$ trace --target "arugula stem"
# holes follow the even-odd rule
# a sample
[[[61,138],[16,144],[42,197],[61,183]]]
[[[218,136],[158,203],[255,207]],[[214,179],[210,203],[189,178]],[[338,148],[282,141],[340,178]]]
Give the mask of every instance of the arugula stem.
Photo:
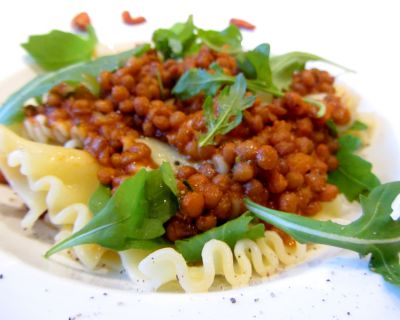
[[[317,117],[320,118],[324,116],[326,112],[326,106],[323,102],[315,100],[316,99],[308,98],[303,98],[302,100],[307,103],[311,104],[319,108],[318,112],[317,113]]]
[[[212,141],[212,139],[221,126],[226,120],[229,115],[229,113],[224,113],[224,115],[223,116],[219,118],[219,120],[216,124],[213,129],[209,131],[205,137],[199,141],[199,146],[202,147],[208,144],[211,139]]]
[[[266,84],[258,82],[259,81],[250,80],[246,79],[247,86],[249,90],[255,92],[255,93],[259,92],[263,92],[271,94],[276,97],[281,97],[284,95],[282,91],[277,90],[274,88],[266,85]]]

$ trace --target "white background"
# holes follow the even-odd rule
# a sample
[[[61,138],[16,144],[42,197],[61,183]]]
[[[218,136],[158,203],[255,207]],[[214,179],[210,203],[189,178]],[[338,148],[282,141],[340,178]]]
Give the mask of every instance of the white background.
[[[258,26],[254,32],[245,32],[244,46],[251,48],[261,42],[270,42],[274,53],[296,50],[311,52],[327,58],[357,71],[357,75],[348,75],[342,78],[366,98],[366,105],[371,107],[384,118],[384,126],[390,134],[381,141],[386,151],[374,156],[379,163],[378,174],[385,181],[400,177],[397,171],[392,171],[396,166],[399,134],[400,15],[397,1],[216,1],[148,1],[115,1],[88,0],[18,1],[0,1],[1,58],[0,63],[0,80],[26,67],[23,50],[18,46],[31,34],[46,33],[52,29],[70,30],[70,20],[78,12],[87,11],[91,17],[101,42],[108,45],[149,40],[154,29],[158,27],[168,27],[178,21],[185,21],[189,14],[194,14],[195,23],[204,28],[224,28],[232,16],[244,19]],[[225,292],[198,295],[164,294],[139,294],[122,290],[106,288],[85,282],[66,279],[29,266],[21,256],[15,257],[1,250],[1,244],[8,241],[0,233],[0,274],[5,275],[0,281],[0,319],[114,319],[214,319],[228,318],[239,319],[400,319],[400,289],[383,282],[380,277],[368,272],[366,262],[358,260],[356,255],[345,254],[298,268],[294,276],[289,274],[255,287]],[[149,22],[140,26],[126,26],[121,21],[120,15],[123,10],[130,10],[133,16],[144,15]],[[0,101],[16,83],[2,82],[0,89]],[[233,297],[237,301],[233,304],[229,299]]]

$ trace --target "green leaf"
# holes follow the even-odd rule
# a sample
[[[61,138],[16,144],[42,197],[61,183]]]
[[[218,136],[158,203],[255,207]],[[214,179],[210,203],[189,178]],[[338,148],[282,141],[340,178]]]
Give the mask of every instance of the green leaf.
[[[178,196],[178,191],[177,182],[174,173],[170,164],[164,161],[160,167],[163,182],[167,185],[175,196]]]
[[[173,89],[173,94],[174,94],[182,99],[187,99],[191,97],[195,96],[202,92],[206,95],[214,96],[223,84],[231,84],[235,82],[235,77],[233,77],[218,73],[212,74],[203,69],[190,69],[181,76]]]
[[[350,127],[348,130],[349,131],[364,131],[368,129],[368,126],[364,123],[358,120],[356,120]]]
[[[344,67],[326,59],[313,54],[302,52],[291,52],[284,54],[270,57],[270,62],[272,73],[273,78],[273,82],[278,89],[283,90],[287,90],[292,81],[292,76],[295,71],[300,71],[305,69],[305,64],[309,61],[322,61],[338,67],[347,71],[350,72],[352,71]]]
[[[90,74],[82,74],[82,82],[79,84],[83,84],[94,96],[99,96],[100,92],[100,85],[98,82],[96,77]]]
[[[61,242],[52,247],[46,254],[47,257],[59,251],[75,246],[85,244],[98,244],[104,247],[120,251],[133,247],[137,248],[139,244],[147,248],[150,245],[160,245],[160,238],[165,232],[163,224],[176,213],[178,206],[177,198],[173,193],[170,188],[164,181],[162,169],[148,171],[141,169],[136,175],[125,180],[108,201],[104,204],[106,196],[104,189],[97,189],[91,200],[91,207],[95,210],[99,210],[89,222],[80,230]]]
[[[325,123],[329,130],[332,135],[337,136],[338,136],[338,129],[335,123],[332,119],[328,119]]]
[[[153,251],[158,249],[167,247],[171,247],[171,243],[160,237],[161,238],[157,238],[149,240],[129,240],[129,242],[127,242],[127,247],[130,249],[134,249],[149,250]]]
[[[112,71],[118,68],[128,59],[132,56],[140,56],[146,52],[151,48],[147,43],[134,49],[123,52],[115,55],[105,56],[89,62],[76,64],[54,72],[44,74],[37,77],[28,83],[10,96],[4,103],[0,109],[0,123],[7,125],[22,121],[24,116],[23,117],[22,107],[25,102],[32,97],[41,96],[56,85],[66,81],[71,81],[84,82],[87,75],[95,77],[102,71]]]
[[[178,23],[173,26],[169,29],[157,29],[153,34],[152,39],[154,43],[157,50],[162,53],[165,59],[172,58],[178,58],[183,57],[187,50],[191,50],[196,39],[195,31],[195,27],[193,23],[193,17],[189,16],[188,20],[184,23]]]
[[[343,135],[338,139],[340,147],[339,150],[340,151],[347,153],[352,153],[360,149],[362,145],[362,142],[360,138],[353,135],[348,134],[344,134],[346,135]]]
[[[371,254],[371,257],[369,265],[371,270],[380,274],[388,281],[400,286],[400,263],[399,259],[400,249],[400,221],[392,219],[391,215],[392,211],[391,206],[393,202],[400,192],[400,182],[393,182],[381,185],[372,190],[368,196],[361,196],[360,201],[363,211],[363,215],[357,220],[347,225],[340,225],[330,221],[324,222],[301,216],[282,212],[263,207],[245,198],[246,207],[259,218],[281,229],[293,237],[298,241],[304,243],[316,243],[325,244],[355,251],[359,253],[363,256]]]
[[[111,189],[103,185],[99,185],[97,189],[92,195],[89,201],[89,208],[90,210],[94,215],[101,211],[104,208],[111,197]]]
[[[372,164],[353,153],[361,147],[361,140],[353,135],[346,134],[339,138],[339,142],[340,146],[339,151],[336,156],[339,162],[339,165],[337,169],[329,173],[328,179],[329,183],[336,185],[349,201],[353,201],[359,198],[360,195],[367,193],[380,184],[379,180],[372,172]]]
[[[75,34],[56,30],[54,30],[47,34],[30,36],[27,42],[21,45],[34,59],[44,70],[55,70],[80,62],[87,61],[91,59],[97,42],[97,38],[94,30],[92,26],[89,26],[87,30],[88,32],[87,37],[83,37]]]
[[[237,60],[240,71],[244,74],[247,79],[253,79],[261,81],[265,83],[272,84],[272,75],[269,62],[270,48],[270,44],[264,43],[256,47],[254,50],[241,53],[237,56]]]
[[[233,84],[236,80],[236,76],[230,76],[217,72],[214,75],[203,69],[190,69],[181,76],[173,89],[173,93],[181,99],[188,99],[201,93],[207,95],[214,96],[223,85]],[[249,90],[255,93],[267,93],[276,96],[281,96],[282,94],[273,86],[268,86],[263,82],[256,80],[246,80],[247,86]]]
[[[334,63],[314,55],[298,52],[289,53],[281,56],[269,57],[270,49],[269,44],[261,44],[252,51],[244,52],[240,52],[237,57],[238,66],[246,77],[247,88],[258,95],[272,95],[276,97],[283,96],[283,89],[287,89],[292,80],[293,71],[304,69],[306,62],[310,60],[322,60],[334,64]],[[198,69],[191,69],[184,74],[178,81],[173,90],[173,93],[182,99],[187,99],[196,95],[202,92],[208,95],[214,95],[222,85],[232,84],[235,80],[234,77],[225,75],[219,72],[210,75],[206,70]],[[315,105],[318,109],[317,117],[323,117],[326,111],[326,107],[324,103],[311,98],[302,98],[305,102]]]
[[[246,83],[243,75],[239,74],[236,78],[235,82],[232,86],[224,88],[218,97],[216,115],[214,111],[212,98],[208,96],[203,106],[204,111],[204,115],[207,125],[208,130],[206,134],[200,137],[199,142],[199,146],[204,146],[208,144],[212,144],[215,136],[218,135],[223,135],[234,129],[236,127],[241,123],[244,110],[248,108],[255,102],[255,96],[245,96],[246,90]]]
[[[223,241],[233,248],[237,241],[244,239],[257,239],[264,236],[264,224],[258,224],[254,225],[251,223],[254,218],[247,213],[246,213],[237,218],[229,221],[218,227],[209,230],[203,233],[184,240],[179,240],[175,242],[176,248],[184,257],[187,262],[194,262],[201,261],[201,253],[204,246],[209,240],[215,239]]]
[[[238,55],[237,60],[240,70],[243,71],[247,79],[247,84],[249,89],[259,95],[271,94],[275,96],[282,96],[282,92],[277,88],[273,82],[271,69],[269,60],[270,48],[269,44],[264,43],[256,47],[254,50],[242,53]]]
[[[230,25],[225,29],[221,31],[207,30],[198,29],[198,36],[204,44],[205,44],[210,48],[216,51],[229,53],[232,54],[236,54],[242,51],[242,47],[241,44],[242,40],[242,36],[240,30],[235,25]]]
[[[195,26],[193,22],[193,17],[189,16],[188,20],[184,23],[178,23],[167,29],[157,29],[153,34],[152,39],[157,50],[162,53],[165,59],[172,58],[181,58],[198,52],[202,44],[204,44],[216,51],[220,51],[235,54],[242,51],[241,43],[242,37],[240,30],[235,26],[231,25],[222,31],[206,30],[200,29]]]

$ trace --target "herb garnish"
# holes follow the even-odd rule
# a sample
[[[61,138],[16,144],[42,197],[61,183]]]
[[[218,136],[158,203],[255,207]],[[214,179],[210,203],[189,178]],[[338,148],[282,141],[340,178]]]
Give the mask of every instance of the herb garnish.
[[[221,31],[197,29],[199,40],[210,48],[216,51],[222,51],[231,54],[236,54],[242,52],[242,48],[241,44],[242,40],[242,36],[240,31],[237,27],[233,25],[229,25],[227,28]]]
[[[400,221],[391,219],[392,210],[391,205],[400,192],[400,182],[391,182],[377,187],[370,192],[368,196],[361,195],[360,198],[363,214],[359,219],[347,225],[342,225],[327,221],[320,221],[294,214],[286,213],[264,207],[253,202],[249,199],[245,199],[246,207],[259,218],[278,227],[302,243],[310,242],[324,244],[351,250],[359,253],[363,256],[371,254],[369,266],[372,271],[380,274],[389,282],[400,285],[400,264],[399,260],[400,248]]]
[[[339,162],[339,167],[335,170],[329,173],[328,179],[329,183],[335,184],[346,197],[349,201],[353,201],[359,198],[360,195],[368,192],[379,185],[380,183],[379,179],[372,173],[372,164],[354,153],[361,147],[361,141],[359,138],[349,134],[345,134],[338,139],[340,147],[336,156]]]
[[[176,84],[173,89],[173,94],[174,94],[182,99],[187,99],[196,95],[202,92],[206,95],[210,96],[214,96],[223,84],[233,84],[235,80],[235,77],[229,76],[219,72],[212,74],[203,69],[190,69],[181,76]]]
[[[89,62],[81,63],[70,66],[57,71],[44,74],[36,77],[10,96],[4,103],[0,109],[0,123],[7,125],[22,121],[24,117],[22,110],[23,105],[29,98],[41,96],[48,91],[54,86],[67,81],[88,83],[88,76],[96,77],[102,71],[111,71],[116,69],[122,65],[126,60],[132,56],[139,56],[150,50],[150,45],[145,44],[134,49],[123,52],[115,55],[105,56]]]
[[[246,77],[247,88],[251,91],[259,95],[264,94],[277,97],[281,97],[288,88],[292,80],[293,72],[304,70],[306,62],[311,61],[320,60],[348,70],[345,68],[318,56],[301,52],[293,52],[283,55],[270,57],[270,48],[269,44],[261,44],[253,50],[245,52],[240,52],[237,56],[237,62],[240,70]],[[222,85],[228,85],[234,83],[236,77],[227,75],[217,71],[212,74],[202,69],[190,69],[180,78],[173,89],[173,93],[182,99],[187,99],[196,95],[202,92],[207,95],[214,95]],[[302,98],[307,103],[312,104],[318,108],[317,117],[322,117],[325,113],[326,107],[324,103],[311,98]]]
[[[368,129],[368,126],[364,123],[358,120],[356,120],[348,129],[348,131],[364,131]]]
[[[212,144],[216,135],[223,135],[234,129],[236,127],[241,123],[243,115],[243,111],[251,106],[255,100],[255,96],[245,96],[246,92],[246,83],[242,74],[239,74],[236,79],[235,83],[231,86],[227,86],[222,90],[217,99],[217,109],[215,113],[213,103],[213,98],[210,96],[207,97],[203,105],[204,115],[207,125],[208,130],[206,134],[202,135],[199,140],[199,146],[204,146],[208,144]]]
[[[157,29],[153,34],[152,39],[154,43],[157,50],[162,53],[165,59],[172,58],[176,58],[183,57],[185,53],[189,50],[194,43],[196,39],[195,31],[195,27],[193,23],[193,17],[189,16],[188,20],[184,23],[177,23],[169,29]]]
[[[90,25],[87,29],[87,37],[83,37],[75,34],[58,30],[53,30],[47,34],[30,36],[27,42],[21,45],[34,59],[42,68],[49,71],[59,69],[75,63],[87,61],[91,59],[97,42],[97,38],[93,27]]]
[[[284,54],[270,57],[270,63],[273,77],[273,81],[277,88],[281,90],[287,90],[292,80],[292,76],[294,72],[304,70],[307,62],[312,61],[322,61],[326,63],[330,64],[347,71],[352,72],[351,70],[347,68],[326,59],[313,54],[308,53],[304,52],[291,52]]]
[[[184,257],[187,262],[194,262],[201,261],[201,253],[204,246],[209,240],[215,239],[223,241],[233,248],[237,241],[244,239],[257,239],[263,237],[264,233],[264,224],[252,224],[254,217],[248,213],[245,213],[237,218],[229,221],[218,227],[216,227],[205,232],[187,239],[175,241],[176,248]]]
[[[239,54],[237,58],[240,69],[245,76],[248,89],[253,92],[258,93],[267,93],[276,96],[281,96],[283,93],[276,88],[272,82],[272,76],[269,64],[269,44],[261,44],[253,50]],[[212,74],[203,69],[194,69],[187,70],[178,81],[173,89],[173,93],[182,99],[187,99],[196,95],[202,92],[207,95],[215,95],[221,86],[235,83],[235,76],[230,76],[225,74],[217,68],[213,68],[215,72]]]
[[[193,22],[193,17],[189,16],[188,20],[183,23],[177,23],[168,29],[157,29],[153,34],[152,39],[157,50],[162,53],[164,59],[175,58],[181,58],[187,55],[196,53],[200,48],[203,43],[215,51],[221,51],[233,54],[238,53],[242,51],[241,43],[242,37],[240,30],[235,26],[231,25],[222,31],[208,30],[201,29],[195,26]]]
[[[104,247],[120,251],[132,248],[155,249],[169,244],[160,237],[165,233],[163,224],[176,213],[178,206],[176,194],[176,182],[169,164],[164,162],[159,169],[150,171],[142,169],[134,176],[126,179],[112,196],[102,185],[93,195],[90,201],[90,208],[96,213],[86,226],[66,239],[52,247],[46,254],[46,258],[59,251],[75,246],[85,244],[98,244]]]

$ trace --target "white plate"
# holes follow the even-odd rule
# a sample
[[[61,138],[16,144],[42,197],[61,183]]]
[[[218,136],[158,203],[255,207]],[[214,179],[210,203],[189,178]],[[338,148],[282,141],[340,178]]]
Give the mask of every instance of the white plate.
[[[397,95],[400,70],[400,49],[396,43],[400,22],[397,18],[395,5],[384,1],[363,3],[362,7],[340,1],[330,3],[314,1],[280,1],[275,3],[208,1],[116,2],[109,6],[100,2],[63,0],[53,1],[14,1],[0,4],[0,29],[2,33],[2,57],[0,64],[0,101],[33,75],[26,71],[17,73],[25,67],[22,50],[18,46],[29,34],[44,33],[53,28],[68,29],[71,17],[79,11],[89,11],[102,42],[109,45],[150,39],[152,30],[158,27],[167,27],[177,21],[184,21],[190,13],[194,13],[196,23],[207,28],[223,28],[231,17],[244,18],[257,25],[255,33],[245,33],[245,46],[251,47],[263,41],[270,42],[274,52],[300,50],[316,53],[355,69],[359,73],[340,76],[341,80],[362,96],[361,107],[365,110],[374,110],[381,125],[368,157],[376,164],[376,172],[383,181],[400,180],[400,171],[398,165],[400,129],[398,125],[400,105]],[[132,291],[127,280],[99,275],[94,275],[45,260],[41,256],[48,244],[46,239],[36,239],[25,234],[18,226],[22,211],[1,206],[0,211],[0,280],[0,319],[129,319],[133,318],[148,319],[219,319],[223,318],[240,319],[378,319],[400,319],[400,289],[384,282],[380,276],[369,272],[366,260],[361,260],[353,253],[337,250],[326,250],[317,258],[255,286],[226,291],[201,294],[179,294],[163,293],[143,294]],[[144,15],[148,20],[148,24],[133,27],[123,26],[119,14],[124,10],[130,10],[133,15]],[[12,195],[8,190],[0,188],[0,198],[5,201]]]

